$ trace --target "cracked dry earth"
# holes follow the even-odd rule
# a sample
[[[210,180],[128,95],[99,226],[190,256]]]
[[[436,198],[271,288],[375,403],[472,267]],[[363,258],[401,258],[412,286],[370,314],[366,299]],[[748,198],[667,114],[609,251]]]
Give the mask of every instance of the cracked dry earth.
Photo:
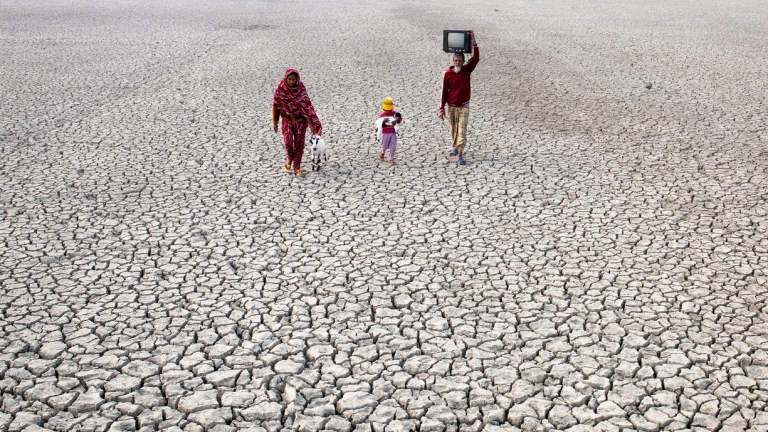
[[[766,105],[768,14],[762,2],[664,1],[347,1],[26,1],[0,0],[0,240],[0,431],[228,431],[767,430],[768,389],[768,207]],[[279,171],[284,161],[279,136],[269,131],[271,92],[288,66],[299,68],[326,129],[330,161],[302,179]],[[441,50],[442,28],[474,28],[484,56],[475,72],[467,167],[447,159],[448,126],[436,118],[441,76],[450,59]],[[406,119],[395,168],[377,161],[372,126],[382,97],[391,96]]]

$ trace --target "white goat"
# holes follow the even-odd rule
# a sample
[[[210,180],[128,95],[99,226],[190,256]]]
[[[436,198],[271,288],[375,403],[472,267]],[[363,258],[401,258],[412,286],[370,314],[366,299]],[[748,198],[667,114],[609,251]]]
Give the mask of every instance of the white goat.
[[[321,161],[327,161],[328,158],[326,150],[326,145],[322,137],[313,135],[310,139],[311,152],[312,160],[312,171],[319,171],[320,169]]]

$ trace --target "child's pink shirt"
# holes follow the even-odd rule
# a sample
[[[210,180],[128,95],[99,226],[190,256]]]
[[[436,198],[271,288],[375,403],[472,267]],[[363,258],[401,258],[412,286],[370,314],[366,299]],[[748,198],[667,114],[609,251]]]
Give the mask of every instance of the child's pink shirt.
[[[394,126],[383,126],[382,128],[382,132],[383,134],[390,133],[396,133]],[[397,112],[393,110],[389,112],[391,113],[383,112],[380,114],[379,118],[386,117],[394,117],[395,113]],[[402,122],[402,118],[395,120],[398,124]]]

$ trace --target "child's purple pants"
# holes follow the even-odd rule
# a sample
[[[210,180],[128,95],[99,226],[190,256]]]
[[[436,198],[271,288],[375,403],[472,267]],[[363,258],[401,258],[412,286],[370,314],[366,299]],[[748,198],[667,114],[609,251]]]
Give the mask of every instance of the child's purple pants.
[[[382,133],[382,153],[386,153],[389,148],[390,154],[389,160],[394,162],[395,158],[395,154],[397,146],[397,133]]]

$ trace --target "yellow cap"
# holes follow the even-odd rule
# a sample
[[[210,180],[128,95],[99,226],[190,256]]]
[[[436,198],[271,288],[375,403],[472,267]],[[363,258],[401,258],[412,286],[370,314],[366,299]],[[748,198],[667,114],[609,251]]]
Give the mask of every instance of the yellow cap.
[[[388,111],[393,109],[394,107],[394,102],[391,97],[385,97],[385,98],[381,106],[383,110],[384,110]]]

